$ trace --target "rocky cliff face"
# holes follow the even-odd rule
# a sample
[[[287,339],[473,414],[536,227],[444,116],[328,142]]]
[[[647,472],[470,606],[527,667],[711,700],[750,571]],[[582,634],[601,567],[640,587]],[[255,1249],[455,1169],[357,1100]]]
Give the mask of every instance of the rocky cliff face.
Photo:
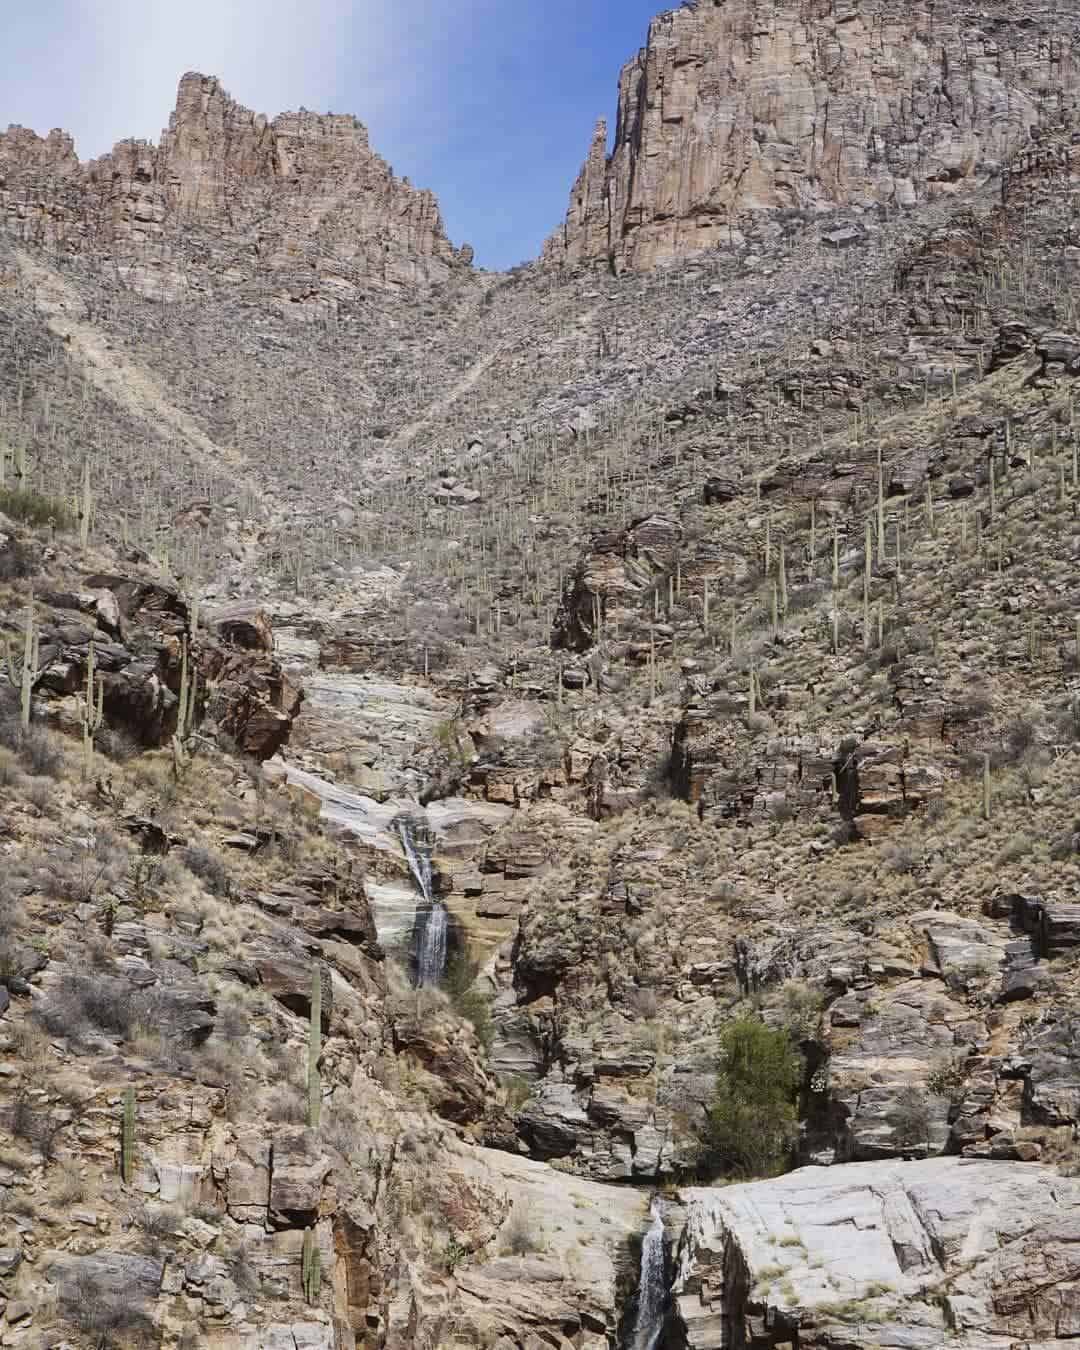
[[[287,112],[272,121],[235,103],[216,78],[189,72],[180,81],[176,107],[158,146],[135,140],[123,141],[102,158],[81,165],[69,135],[55,130],[44,139],[18,126],[0,134],[0,226],[24,242],[71,254],[106,255],[146,294],[181,294],[212,279],[234,283],[271,279],[276,289],[294,303],[338,296],[366,286],[413,288],[445,280],[455,263],[469,261],[469,250],[455,251],[446,237],[435,196],[398,178],[370,146],[366,129],[353,116]]]
[[[608,262],[618,271],[647,269],[662,261],[741,241],[758,212],[781,209],[818,211],[839,205],[910,207],[990,176],[1027,143],[1033,128],[1069,119],[1077,89],[1075,18],[1036,14],[1023,4],[1000,4],[980,10],[958,3],[830,0],[703,0],[653,20],[645,47],[621,71],[614,150],[605,156],[606,125],[598,126],[563,227],[546,244],[545,259],[561,265]]]

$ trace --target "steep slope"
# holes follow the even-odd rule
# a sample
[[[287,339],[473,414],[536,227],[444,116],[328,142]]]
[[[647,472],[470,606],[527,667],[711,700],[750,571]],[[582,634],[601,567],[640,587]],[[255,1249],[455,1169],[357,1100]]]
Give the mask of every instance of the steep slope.
[[[747,234],[774,229],[773,211],[817,212],[841,206],[906,208],[985,180],[1027,142],[1031,129],[1073,120],[1078,83],[1076,13],[1021,3],[976,8],[962,3],[806,0],[701,0],[655,18],[645,46],[621,71],[614,149],[605,155],[606,123],[599,124],[562,228],[549,240],[543,256],[552,265],[607,264],[617,271],[650,269],[657,263],[740,242]]]

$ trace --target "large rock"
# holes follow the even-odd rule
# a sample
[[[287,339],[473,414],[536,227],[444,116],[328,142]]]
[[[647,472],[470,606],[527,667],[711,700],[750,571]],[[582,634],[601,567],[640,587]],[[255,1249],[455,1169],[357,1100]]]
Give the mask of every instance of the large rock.
[[[835,1050],[829,1062],[829,1092],[833,1104],[836,1159],[866,1159],[913,1152],[940,1152],[948,1139],[949,1100],[929,1091],[934,1074],[962,1062],[986,1036],[985,1024],[972,1018],[966,1006],[941,996],[940,988],[926,981],[911,980],[882,995],[869,989],[844,997],[831,1011],[833,1028],[859,1027],[858,1033]]]
[[[1078,85],[1075,63],[1057,65],[1036,24],[1001,17],[991,26],[972,27],[962,6],[924,0],[905,6],[879,0],[854,5],[837,0],[809,9],[797,0],[777,0],[764,8],[749,0],[701,2],[659,15],[650,26],[647,44],[622,70],[613,152],[606,157],[606,124],[597,125],[563,225],[545,246],[544,259],[559,265],[606,263],[618,270],[645,270],[664,260],[742,241],[753,214],[778,208],[817,211],[834,206],[885,203],[902,207],[951,193],[996,171],[1038,121],[1041,90],[1052,85],[1068,98]]]
[[[774,1180],[684,1191],[689,1213],[678,1259],[673,1319],[689,1350],[713,1350],[737,1346],[757,1350],[788,1343],[834,1350],[873,1346],[933,1350],[946,1343],[961,1350],[1003,1350],[1017,1344],[1050,1344],[1053,1336],[1073,1336],[1080,1327],[1080,1183],[1063,1180],[1039,1165],[943,1158],[911,1163],[865,1163],[833,1168],[805,1168]]]

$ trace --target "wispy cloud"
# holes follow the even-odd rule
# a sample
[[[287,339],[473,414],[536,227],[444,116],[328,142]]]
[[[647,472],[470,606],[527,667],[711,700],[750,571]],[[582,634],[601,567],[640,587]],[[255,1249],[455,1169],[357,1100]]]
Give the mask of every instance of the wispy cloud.
[[[74,132],[81,157],[88,158],[109,150],[116,139],[129,134],[156,141],[168,116],[179,75],[190,69],[220,75],[230,92],[246,105],[271,114],[300,105],[321,109],[341,95],[357,50],[370,73],[373,99],[384,103],[391,89],[382,76],[394,58],[379,21],[379,0],[184,0],[180,3],[140,0],[49,0],[36,12],[21,0],[7,0],[26,12],[14,17],[14,31],[0,55],[0,115],[6,121],[20,121],[42,131],[59,124]]]

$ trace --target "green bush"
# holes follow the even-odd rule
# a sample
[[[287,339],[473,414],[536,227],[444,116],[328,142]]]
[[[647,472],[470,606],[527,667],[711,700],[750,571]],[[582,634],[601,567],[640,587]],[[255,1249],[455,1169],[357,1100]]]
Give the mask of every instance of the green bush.
[[[770,1176],[785,1170],[798,1130],[796,1099],[804,1074],[804,1064],[786,1029],[773,1029],[749,1016],[729,1024],[722,1034],[722,1048],[715,1095],[710,1105],[703,1161],[708,1171],[741,1177]]]
[[[70,511],[64,503],[31,490],[0,487],[0,513],[17,520],[36,526],[46,525],[51,521],[60,529],[70,528],[72,523]]]

